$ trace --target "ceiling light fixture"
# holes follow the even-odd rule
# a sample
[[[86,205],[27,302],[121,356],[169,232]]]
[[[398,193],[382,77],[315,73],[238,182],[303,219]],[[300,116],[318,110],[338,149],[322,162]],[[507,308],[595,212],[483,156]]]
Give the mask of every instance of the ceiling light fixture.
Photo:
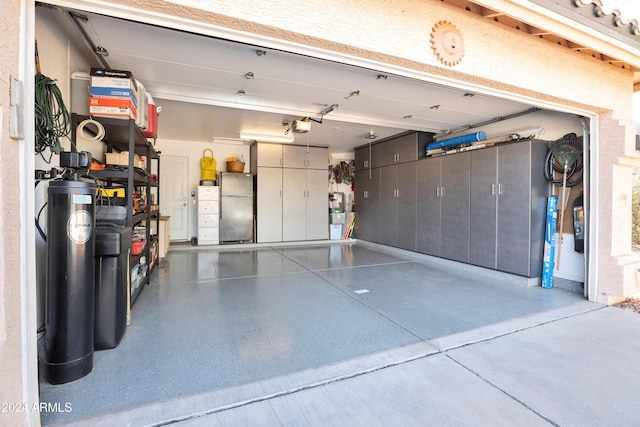
[[[364,138],[370,140],[376,139],[377,137],[374,131],[370,131]]]
[[[272,142],[291,143],[296,139],[292,136],[272,135],[257,134],[245,133],[241,133],[240,138],[244,140],[266,142]]]
[[[243,96],[247,93],[242,89],[238,91],[237,94],[241,96]]]
[[[320,120],[309,117],[306,119],[308,119],[321,124],[323,123],[323,117],[333,111],[340,105],[337,104],[331,104],[323,109],[319,114],[320,114]]]
[[[404,119],[411,119],[412,117],[412,115],[411,114],[403,116]]]
[[[261,56],[263,56],[267,54],[268,53],[264,50],[261,50],[259,49],[255,51],[256,55],[260,57]]]
[[[388,77],[388,75],[383,74],[379,74],[375,77],[379,80],[386,80]]]
[[[359,90],[354,90],[356,91],[353,91],[348,95],[344,97],[344,99],[348,99],[354,96],[359,96],[360,92]]]
[[[311,124],[308,117],[303,118],[305,119],[299,120],[295,120],[292,125],[292,129],[294,132],[301,133],[305,133],[310,131]]]
[[[333,104],[328,106],[320,112],[320,115],[323,116],[335,110],[339,105],[337,104]]]
[[[249,80],[251,79],[255,79],[253,78],[255,77],[253,72],[250,71],[246,73],[245,72],[244,77]]]

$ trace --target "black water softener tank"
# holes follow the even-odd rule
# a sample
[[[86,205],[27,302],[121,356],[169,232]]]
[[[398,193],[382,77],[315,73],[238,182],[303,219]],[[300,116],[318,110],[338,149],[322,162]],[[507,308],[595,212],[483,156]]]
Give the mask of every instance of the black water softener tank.
[[[47,256],[47,266],[45,320],[45,373],[47,381],[53,384],[61,384],[76,380],[91,372],[93,365],[94,335],[94,286],[95,279],[94,260],[95,198],[96,186],[92,183],[68,180],[51,182],[48,189]]]

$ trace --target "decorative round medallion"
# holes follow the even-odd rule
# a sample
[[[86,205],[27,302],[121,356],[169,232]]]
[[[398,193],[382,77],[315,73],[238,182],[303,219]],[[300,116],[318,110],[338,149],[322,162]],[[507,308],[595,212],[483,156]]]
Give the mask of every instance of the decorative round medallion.
[[[464,54],[464,41],[460,32],[450,21],[439,21],[433,28],[431,34],[431,46],[436,56],[440,62],[448,66],[452,66],[457,64],[461,61]]]

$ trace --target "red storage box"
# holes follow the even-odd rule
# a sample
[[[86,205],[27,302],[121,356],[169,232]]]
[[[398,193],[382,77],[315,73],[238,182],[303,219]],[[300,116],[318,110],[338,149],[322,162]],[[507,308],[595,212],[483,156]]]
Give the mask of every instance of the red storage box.
[[[144,248],[146,243],[146,239],[139,239],[132,241],[132,255],[138,255],[142,252]]]
[[[157,138],[158,122],[158,117],[163,107],[157,107],[152,97],[147,92],[148,106],[148,125],[146,129],[142,131],[143,135],[148,138]]]

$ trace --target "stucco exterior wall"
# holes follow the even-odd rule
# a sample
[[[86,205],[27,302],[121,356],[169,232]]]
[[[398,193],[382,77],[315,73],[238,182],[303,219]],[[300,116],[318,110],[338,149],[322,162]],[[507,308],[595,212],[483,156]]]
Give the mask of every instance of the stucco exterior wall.
[[[517,93],[534,95],[544,99],[575,105],[596,106],[603,110],[615,110],[625,118],[630,117],[631,106],[632,74],[625,70],[507,27],[436,0],[403,0],[391,2],[372,2],[364,0],[331,0],[316,2],[273,0],[269,2],[210,0],[114,0],[114,2],[232,28],[379,61]],[[441,20],[451,21],[461,32],[466,46],[463,60],[454,67],[444,67],[433,54],[430,42],[430,34],[434,25]],[[594,87],[594,77],[598,78],[598,88]]]
[[[0,198],[2,205],[0,212],[0,374],[1,381],[0,394],[0,402],[13,403],[23,402],[23,391],[21,341],[21,287],[20,231],[18,226],[20,209],[20,182],[19,175],[20,143],[10,138],[9,127],[10,82],[12,77],[18,77],[19,49],[19,27],[20,1],[8,1],[0,4],[0,79],[0,157],[0,168],[2,175],[0,182]],[[0,413],[0,424],[5,426],[18,425],[27,425],[27,417],[23,412]]]

